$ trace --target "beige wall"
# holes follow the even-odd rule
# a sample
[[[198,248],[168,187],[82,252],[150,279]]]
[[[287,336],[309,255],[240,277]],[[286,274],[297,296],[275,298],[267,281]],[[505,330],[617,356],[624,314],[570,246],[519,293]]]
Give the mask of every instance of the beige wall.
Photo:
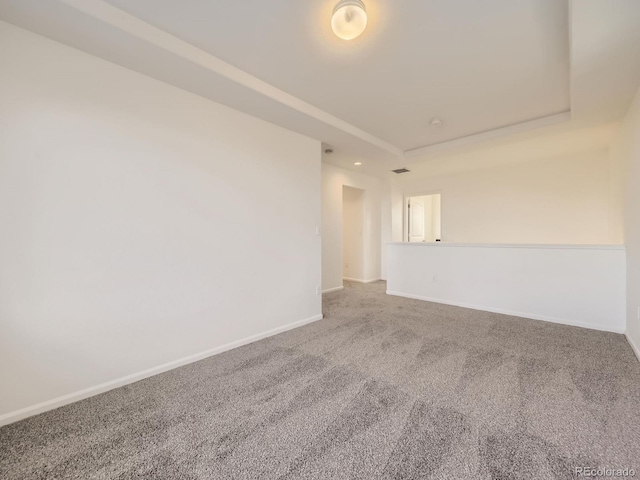
[[[622,227],[612,205],[612,191],[618,187],[610,178],[612,166],[607,149],[592,151],[499,166],[448,175],[414,178],[409,174],[392,180],[393,216],[393,241],[402,240],[403,208],[399,198],[408,195],[416,195],[441,192],[442,242],[487,243],[597,244],[622,243]]]
[[[343,257],[342,261],[343,269],[343,277],[355,279],[365,279],[364,260],[364,203],[365,191],[347,186],[343,186],[343,208],[342,212],[343,252]]]

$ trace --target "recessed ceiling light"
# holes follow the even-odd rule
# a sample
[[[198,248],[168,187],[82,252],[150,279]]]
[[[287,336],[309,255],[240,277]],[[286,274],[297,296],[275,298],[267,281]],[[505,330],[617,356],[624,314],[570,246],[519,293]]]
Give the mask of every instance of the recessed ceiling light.
[[[355,162],[354,165],[357,166],[361,166],[362,164],[362,162]]]
[[[362,34],[366,27],[367,23],[367,16],[365,6],[362,0],[341,0],[334,9],[331,21],[331,26],[334,33],[340,38],[346,40],[350,40],[355,38]]]
[[[438,118],[435,118],[430,121],[430,125],[434,127],[438,127],[442,125],[442,120]]]

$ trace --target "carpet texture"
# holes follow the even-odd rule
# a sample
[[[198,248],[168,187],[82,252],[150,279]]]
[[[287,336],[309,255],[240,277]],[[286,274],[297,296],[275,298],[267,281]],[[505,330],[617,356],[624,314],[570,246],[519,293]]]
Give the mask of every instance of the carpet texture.
[[[326,319],[2,428],[0,432],[0,478],[5,479],[332,479],[578,479],[574,467],[640,468],[640,365],[623,336],[384,295],[384,282],[369,285],[347,284],[345,290],[323,296]]]

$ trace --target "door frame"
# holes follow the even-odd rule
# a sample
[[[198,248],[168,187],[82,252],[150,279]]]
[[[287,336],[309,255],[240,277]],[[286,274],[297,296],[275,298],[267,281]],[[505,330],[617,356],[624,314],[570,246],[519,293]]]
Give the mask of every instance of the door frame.
[[[441,238],[442,236],[442,214],[444,199],[443,201],[444,196],[441,189],[435,189],[434,190],[422,191],[424,193],[403,193],[403,211],[402,215],[403,221],[403,243],[409,243],[409,214],[410,216],[409,207],[409,197],[426,196],[431,195],[440,194],[441,224]]]

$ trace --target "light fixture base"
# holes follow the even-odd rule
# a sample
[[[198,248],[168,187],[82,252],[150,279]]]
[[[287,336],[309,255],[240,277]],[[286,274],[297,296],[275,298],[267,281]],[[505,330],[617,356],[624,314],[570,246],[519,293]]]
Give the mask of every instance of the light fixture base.
[[[341,0],[334,8],[331,20],[331,26],[334,33],[340,38],[346,40],[351,40],[362,34],[366,27],[367,23],[367,15],[365,6],[363,0]]]
[[[333,15],[334,14],[341,8],[347,6],[354,6],[359,8],[366,12],[366,8],[364,2],[361,0],[341,0],[335,7],[333,11]]]

